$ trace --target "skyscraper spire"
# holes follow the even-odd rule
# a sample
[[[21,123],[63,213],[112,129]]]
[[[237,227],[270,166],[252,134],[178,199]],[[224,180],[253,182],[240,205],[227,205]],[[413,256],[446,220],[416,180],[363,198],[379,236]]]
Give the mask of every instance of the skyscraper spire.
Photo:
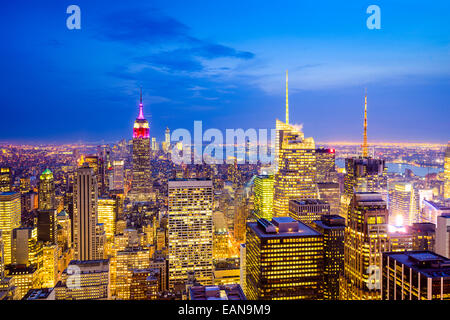
[[[286,124],[289,124],[289,113],[288,96],[288,70],[286,70]]]
[[[367,89],[365,89],[365,97],[364,116],[364,132],[363,137],[362,154],[364,158],[367,158],[368,156],[368,152],[367,133]]]
[[[140,99],[139,110],[139,114],[137,119],[145,119],[143,114],[143,110],[142,95],[142,86],[140,89]]]

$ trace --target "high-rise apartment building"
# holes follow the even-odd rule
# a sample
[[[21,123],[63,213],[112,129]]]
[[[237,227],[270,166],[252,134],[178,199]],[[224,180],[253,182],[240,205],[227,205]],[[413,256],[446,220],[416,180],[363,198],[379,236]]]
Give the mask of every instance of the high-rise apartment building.
[[[172,288],[178,284],[184,285],[187,280],[189,272],[193,272],[197,281],[203,285],[210,285],[213,281],[213,223],[212,219],[213,203],[213,185],[211,180],[191,179],[186,180],[173,180],[168,182],[168,243],[169,265],[169,287]]]
[[[340,296],[342,300],[379,300],[381,297],[380,285],[381,253],[387,250],[388,242],[387,234],[388,232],[388,212],[386,203],[382,198],[381,194],[374,192],[356,192],[351,202],[345,232],[344,261],[344,272],[340,280]]]
[[[310,227],[289,217],[274,217],[271,222],[265,219],[260,219],[256,222],[247,222],[246,265],[246,295],[249,300],[294,300],[305,299],[310,300],[323,299],[323,235]]]
[[[148,201],[150,198],[152,189],[150,159],[150,140],[149,123],[145,118],[143,113],[142,90],[141,91],[139,109],[139,114],[134,123],[133,132],[133,138],[132,143],[133,147],[132,154],[132,181],[130,198],[131,198],[135,201]]]
[[[273,175],[257,175],[254,180],[254,213],[257,219],[264,218],[268,220],[272,219],[273,210],[274,190],[274,179]]]
[[[21,203],[20,194],[15,192],[4,192],[0,194],[0,230],[2,231],[2,235],[4,246],[4,263],[8,264],[12,263],[12,233],[13,229],[20,227],[21,221]]]
[[[324,258],[323,265],[323,273],[324,277],[323,282],[323,294],[325,300],[339,300],[339,276],[344,272],[344,243],[345,223],[345,219],[337,215],[322,215],[319,220],[313,221],[313,228],[323,235]]]

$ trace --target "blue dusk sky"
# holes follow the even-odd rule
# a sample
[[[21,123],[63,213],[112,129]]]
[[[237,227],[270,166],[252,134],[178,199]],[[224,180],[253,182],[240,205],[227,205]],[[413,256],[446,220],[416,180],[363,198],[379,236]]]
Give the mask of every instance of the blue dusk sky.
[[[276,118],[285,119],[285,70],[289,69],[289,99],[291,123],[303,124],[305,135],[314,137],[316,141],[360,141],[362,137],[364,87],[368,92],[368,141],[435,142],[446,143],[450,138],[450,0],[417,1],[379,0],[337,1],[312,0],[276,1],[233,0],[223,1],[200,0],[110,1],[2,1],[0,66],[1,70],[0,100],[1,110],[0,142],[113,142],[123,138],[131,138],[133,121],[138,116],[139,87],[143,86],[144,112],[151,125],[151,134],[161,141],[165,127],[193,129],[193,120],[203,120],[203,128],[274,128]],[[66,26],[67,6],[77,4],[81,10],[81,30],[69,30]],[[377,4],[381,10],[381,30],[369,30],[366,25],[368,5]]]

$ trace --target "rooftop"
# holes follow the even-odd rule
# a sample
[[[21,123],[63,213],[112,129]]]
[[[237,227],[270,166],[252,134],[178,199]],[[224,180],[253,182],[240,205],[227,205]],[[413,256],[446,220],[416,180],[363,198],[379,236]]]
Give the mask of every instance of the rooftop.
[[[260,219],[256,222],[249,222],[248,225],[260,238],[268,238],[291,237],[302,237],[321,236],[322,234],[316,231],[312,228],[303,223],[299,222],[294,219],[290,217],[275,217],[270,222],[265,219]]]
[[[239,284],[227,284],[229,285],[207,286],[193,286],[189,288],[189,294],[190,300],[247,300]]]
[[[298,199],[294,200],[290,200],[290,202],[292,202],[298,205],[328,205],[328,203],[320,199]]]
[[[387,256],[412,269],[417,272],[419,272],[430,278],[440,278],[442,277],[450,279],[450,259],[430,251],[407,251],[403,252],[386,252],[382,254]]]

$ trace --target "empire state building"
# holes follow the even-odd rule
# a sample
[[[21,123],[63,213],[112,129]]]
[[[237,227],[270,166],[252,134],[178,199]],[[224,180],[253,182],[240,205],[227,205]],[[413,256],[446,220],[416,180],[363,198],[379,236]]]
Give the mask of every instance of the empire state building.
[[[133,141],[132,160],[133,166],[132,170],[133,176],[130,198],[134,201],[149,201],[151,196],[152,187],[151,182],[150,153],[150,146],[149,123],[144,117],[143,111],[142,94],[142,88],[140,94],[139,114],[134,123],[133,132]]]

